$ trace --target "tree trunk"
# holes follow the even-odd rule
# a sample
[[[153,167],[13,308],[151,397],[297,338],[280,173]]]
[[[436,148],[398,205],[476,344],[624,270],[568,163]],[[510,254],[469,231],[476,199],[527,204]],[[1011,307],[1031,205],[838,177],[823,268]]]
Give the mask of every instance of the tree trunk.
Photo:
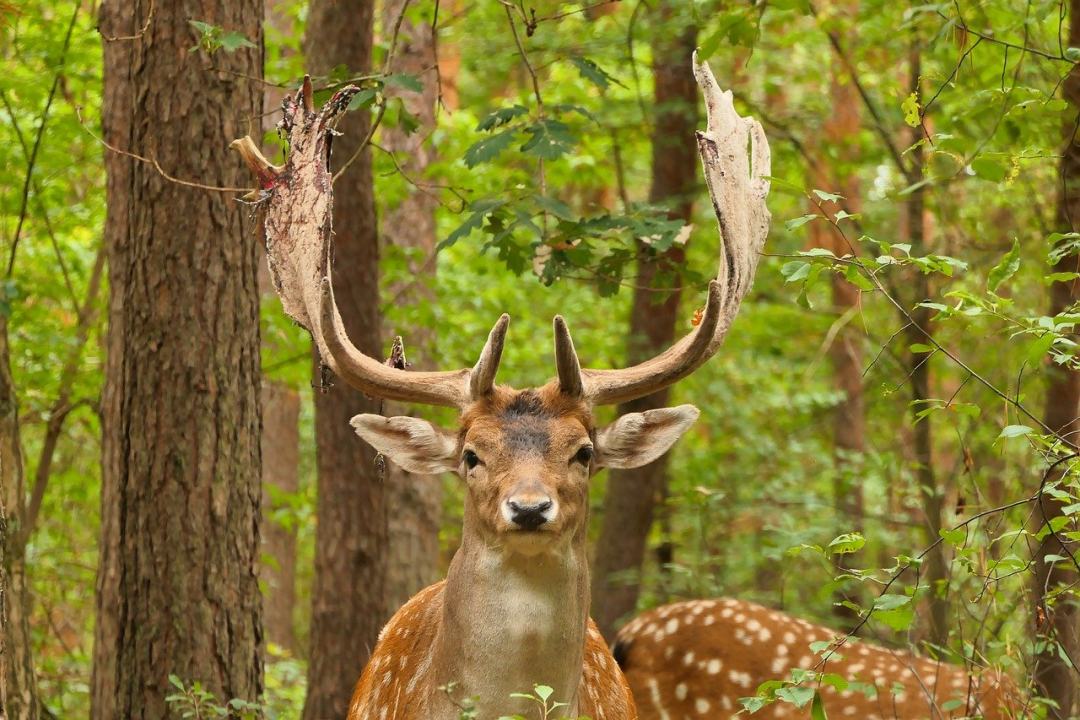
[[[298,490],[299,454],[299,423],[300,401],[298,393],[286,385],[264,378],[262,385],[262,407],[263,423],[261,440],[263,504],[262,561],[260,565],[260,578],[265,581],[263,610],[266,639],[286,649],[294,656],[298,650],[293,624],[293,611],[296,600],[295,580],[297,539],[295,529],[273,520],[274,506],[271,487],[288,494]]]
[[[863,348],[857,327],[857,318],[861,297],[858,289],[839,274],[833,274],[831,280],[833,309],[841,326],[829,346],[835,386],[843,394],[833,416],[834,458],[833,500],[838,523],[837,532],[861,531],[864,508],[861,481],[862,456],[865,450],[865,420],[862,370]],[[854,170],[859,160],[857,142],[860,125],[859,111],[860,101],[853,83],[847,77],[838,60],[834,58],[830,84],[831,113],[822,127],[829,152],[822,153],[814,181],[817,188],[843,195],[843,201],[825,208],[834,216],[841,209],[851,214],[858,214],[861,206],[859,179]],[[853,251],[835,226],[822,222],[809,225],[812,246],[829,249],[839,258]],[[853,599],[843,592],[836,592],[834,613],[839,621],[850,625],[857,615],[838,601]],[[858,9],[856,0],[838,0],[833,7],[853,22]],[[837,570],[844,570],[846,557],[841,555],[836,558]]]
[[[11,371],[8,323],[8,316],[0,313],[0,718],[7,720],[35,720],[40,716],[29,626],[29,595],[25,572],[22,519],[24,515],[24,472],[18,416],[18,401]]]
[[[102,542],[99,564],[92,715],[99,719],[180,717],[166,702],[172,673],[187,682],[199,681],[222,702],[234,697],[256,701],[262,690],[262,628],[257,573],[260,487],[258,302],[256,250],[246,212],[230,195],[184,186],[165,179],[152,165],[108,159],[108,217],[106,229],[111,295],[103,424]],[[242,0],[219,5],[192,2],[164,4],[138,0],[102,6],[103,26],[132,34],[153,9],[153,21],[137,40],[105,44],[105,130],[118,146],[152,157],[173,176],[217,186],[246,186],[246,171],[224,152],[262,107],[259,84],[237,81],[238,76],[262,77],[262,2]],[[242,33],[258,47],[210,57],[190,50],[197,39],[188,21],[191,17]],[[210,70],[212,64],[231,73]]]
[[[374,450],[357,438],[349,422],[356,413],[380,413],[380,404],[339,382],[322,392],[315,390],[318,483],[317,524],[307,699],[302,717],[307,720],[344,717],[353,688],[374,645],[386,614],[384,603],[387,565],[387,518],[384,485],[374,465]],[[334,228],[334,292],[348,335],[361,351],[381,358],[378,270],[379,255],[370,153],[366,148],[335,185]],[[353,74],[370,70],[374,3],[369,0],[314,0],[310,7],[305,42],[306,55],[313,72],[325,73],[338,65],[346,65]],[[370,119],[364,111],[348,114],[338,128],[345,134],[334,141],[334,165],[339,168],[353,156],[368,131]],[[316,386],[324,375],[316,367]]]
[[[1075,661],[1080,661],[1080,619],[1075,592],[1062,594],[1048,607],[1047,594],[1076,582],[1075,567],[1065,563],[1048,563],[1043,560],[1046,555],[1077,556],[1080,543],[1070,543],[1065,548],[1054,535],[1048,535],[1035,551],[1035,572],[1033,581],[1035,645],[1045,636],[1061,644]],[[1080,431],[1080,372],[1050,365],[1043,422],[1067,441],[1061,452],[1075,452]],[[1078,699],[1078,669],[1069,665],[1059,654],[1055,645],[1051,645],[1035,656],[1034,680],[1040,694],[1055,701],[1058,709],[1048,709],[1048,716],[1054,720],[1068,718]],[[1065,139],[1060,166],[1057,224],[1060,232],[1080,232],[1080,141],[1075,134],[1075,117],[1065,124]],[[1076,279],[1050,285],[1050,315],[1054,316],[1080,301],[1080,284]],[[1076,113],[1080,115],[1080,68],[1073,66],[1063,85],[1063,94]],[[1080,44],[1080,0],[1070,0],[1069,46]],[[1056,264],[1054,272],[1080,272],[1080,257],[1070,253]],[[1040,503],[1047,520],[1061,513],[1061,504],[1046,496]],[[1045,522],[1042,512],[1036,511],[1036,521],[1040,528]]]
[[[671,206],[670,216],[689,222],[696,185],[698,158],[694,140],[697,127],[698,92],[692,74],[687,71],[696,42],[696,28],[690,27],[672,36],[665,33],[655,36],[653,67],[656,114],[652,140],[652,178],[650,202]],[[610,471],[603,507],[603,521],[593,569],[592,613],[606,639],[613,640],[618,621],[635,609],[640,585],[611,578],[613,574],[641,569],[656,502],[666,481],[666,455],[648,465],[630,470]],[[684,249],[676,246],[659,258],[644,246],[639,249],[639,268],[629,329],[628,362],[634,364],[654,356],[672,343],[675,333],[680,292],[671,292],[657,305],[658,276],[665,265],[678,265],[684,261]],[[669,394],[667,389],[618,407],[619,414],[667,406]],[[670,16],[673,6],[663,6],[661,13]]]
[[[412,474],[388,462],[387,506],[390,507],[385,608],[391,614],[419,590],[439,579],[439,531],[441,523],[443,494],[441,476]],[[419,122],[419,129],[411,135],[400,128],[386,128],[381,135],[381,145],[395,156],[408,177],[421,180],[428,165],[434,158],[433,148],[424,142],[434,128],[437,93],[435,66],[434,38],[431,25],[404,20],[400,27],[397,48],[390,67],[391,72],[412,74],[420,78],[423,88],[422,92],[394,91]],[[435,302],[434,283],[436,234],[435,217],[437,197],[411,187],[409,193],[399,206],[388,212],[381,226],[382,244],[411,250],[407,273],[402,283],[387,289],[397,306],[430,304]],[[436,339],[434,329],[411,327],[405,336],[407,356],[415,369],[433,369]],[[381,22],[384,38],[390,38],[400,15],[409,6],[405,0],[388,0],[383,4]],[[386,414],[401,414],[408,409],[394,404],[387,407]],[[390,337],[400,333],[388,328]]]
[[[910,352],[909,369],[916,477],[923,504],[923,518],[928,544],[938,542],[943,524],[943,491],[938,485],[934,466],[932,417],[917,418],[917,414],[926,407],[924,401],[931,398],[930,377],[932,352]],[[949,634],[947,585],[948,577],[944,544],[939,544],[927,556],[920,573],[920,582],[929,586],[929,615],[928,640],[936,645],[946,646]],[[906,224],[912,255],[922,255],[929,252],[929,220],[925,205],[925,185],[912,190],[906,207]],[[930,332],[932,311],[928,308],[916,306],[911,312],[913,322],[905,333],[910,344],[928,344],[923,331]],[[918,144],[923,138],[924,128],[920,126],[911,130],[911,182],[922,178],[924,164],[924,147]],[[930,298],[931,293],[928,275],[913,269],[911,281],[913,292],[909,305],[914,306]],[[921,73],[921,61],[917,40],[913,40],[910,56],[910,79],[912,92],[918,92]]]

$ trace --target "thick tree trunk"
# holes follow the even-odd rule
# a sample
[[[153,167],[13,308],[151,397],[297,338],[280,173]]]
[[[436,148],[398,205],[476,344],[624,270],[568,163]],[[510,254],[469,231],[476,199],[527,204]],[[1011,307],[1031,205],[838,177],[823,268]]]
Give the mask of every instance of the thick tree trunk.
[[[666,482],[666,456],[638,469],[610,472],[603,508],[603,521],[593,566],[592,613],[606,639],[613,640],[618,621],[635,609],[640,585],[613,579],[612,574],[641,569],[657,498]],[[655,122],[653,133],[651,202],[670,205],[672,217],[689,221],[696,184],[698,160],[694,137],[697,126],[698,89],[688,69],[696,42],[696,28],[690,27],[672,37],[661,33],[654,42]],[[658,305],[656,292],[652,290],[663,265],[683,263],[684,249],[676,246],[659,258],[642,246],[629,332],[628,362],[632,364],[648,359],[669,346],[675,337],[680,292],[672,292]],[[621,414],[666,406],[670,392],[665,390],[618,407]],[[671,13],[670,6],[660,12]]]
[[[289,386],[264,379],[262,385],[262,409],[263,423],[261,439],[263,506],[262,557],[260,576],[264,583],[263,610],[266,639],[286,649],[294,656],[298,650],[293,625],[293,611],[296,600],[295,580],[297,539],[295,529],[273,520],[274,506],[271,488],[287,493],[296,493],[298,486],[299,454],[299,423],[300,401],[298,393]]]
[[[39,716],[39,705],[29,632],[29,595],[25,573],[22,519],[24,515],[24,472],[18,416],[18,402],[10,365],[8,317],[0,313],[0,718],[7,720],[36,720]]]
[[[1066,548],[1052,535],[1046,537],[1035,551],[1035,571],[1032,590],[1036,605],[1034,629],[1037,645],[1042,635],[1062,644],[1074,661],[1080,661],[1080,610],[1074,589],[1072,594],[1063,594],[1047,607],[1047,595],[1059,588],[1075,584],[1077,578],[1075,567],[1063,562],[1054,564],[1043,561],[1047,555],[1076,556],[1080,551],[1080,543],[1072,543]],[[1076,440],[1080,432],[1080,372],[1050,365],[1044,417],[1045,424],[1069,443],[1061,452],[1074,452],[1080,443]],[[1054,720],[1068,718],[1079,699],[1080,670],[1064,661],[1053,644],[1035,656],[1034,680],[1040,694],[1055,701],[1058,708],[1049,710],[1048,716]],[[1061,158],[1057,221],[1059,232],[1080,232],[1080,140],[1074,135],[1074,117],[1065,124],[1065,143]],[[1049,315],[1056,315],[1080,301],[1080,281],[1071,280],[1051,284]],[[1076,114],[1080,114],[1080,69],[1074,65],[1064,83],[1062,92]],[[1069,46],[1080,44],[1080,0],[1070,0]],[[1080,272],[1080,258],[1073,253],[1059,260],[1054,272]],[[1040,504],[1048,519],[1061,513],[1061,504],[1046,496]],[[1040,527],[1044,524],[1043,512],[1036,512],[1036,521]]]
[[[97,719],[180,717],[166,705],[170,674],[201,683],[219,699],[257,700],[262,690],[262,628],[257,574],[260,486],[258,300],[255,247],[245,209],[229,195],[168,182],[152,165],[109,159],[107,227],[111,298],[103,424],[102,542],[99,565],[92,714]],[[170,174],[212,185],[244,186],[247,173],[224,152],[261,108],[259,84],[237,81],[237,76],[262,76],[261,1],[241,0],[220,5],[191,2],[164,4],[140,0],[103,6],[104,28],[136,24],[153,9],[153,21],[137,40],[105,44],[105,132],[118,146],[154,157]],[[242,33],[258,46],[208,57],[188,51],[197,40],[188,21],[191,17]],[[117,32],[136,33],[138,27],[120,27]],[[212,71],[211,63],[232,73]]]
[[[390,509],[386,585],[386,611],[392,613],[419,590],[439,579],[439,532],[442,515],[443,488],[441,476],[411,474],[388,462],[387,505]],[[435,66],[434,38],[430,22],[413,23],[406,19],[401,23],[397,48],[390,67],[392,72],[412,74],[420,78],[423,88],[422,92],[397,91],[406,107],[419,121],[419,129],[411,135],[400,128],[386,128],[382,134],[381,143],[386,150],[395,154],[397,161],[410,177],[421,181],[428,165],[434,158],[434,151],[427,139],[434,128],[437,93]],[[434,282],[436,233],[435,220],[437,197],[411,187],[409,193],[399,206],[389,211],[381,224],[382,244],[410,250],[409,272],[401,283],[386,290],[398,306],[423,305],[435,302]],[[407,330],[388,328],[387,337],[404,333],[408,358],[414,369],[433,369],[436,336],[433,329],[412,327]],[[400,14],[409,6],[405,0],[386,0],[381,9],[382,35],[390,39]],[[408,410],[395,404],[386,408],[387,414],[400,414]]]
[[[344,717],[353,689],[386,618],[387,516],[384,484],[374,465],[374,451],[357,437],[348,421],[358,413],[380,413],[380,403],[338,382],[324,392],[315,391],[318,486],[316,549],[307,698],[303,718],[309,720]],[[379,256],[370,153],[366,148],[335,185],[334,226],[334,292],[348,335],[360,350],[375,357],[381,357],[378,269]],[[313,72],[324,73],[339,65],[346,65],[353,74],[370,70],[374,3],[369,0],[314,0],[310,8],[305,40],[306,57]],[[339,167],[353,156],[368,131],[370,118],[364,112],[348,114],[338,128],[345,134],[334,141],[334,165]],[[316,367],[316,386],[323,378]]]

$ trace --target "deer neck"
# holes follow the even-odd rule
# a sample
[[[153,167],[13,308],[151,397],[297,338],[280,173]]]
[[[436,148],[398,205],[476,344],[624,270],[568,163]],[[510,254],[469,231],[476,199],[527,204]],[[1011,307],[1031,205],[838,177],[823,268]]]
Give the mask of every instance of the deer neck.
[[[435,668],[441,668],[440,685],[455,682],[454,698],[477,698],[478,720],[494,720],[498,717],[518,713],[529,719],[541,717],[534,703],[521,699],[511,699],[511,693],[531,693],[535,684],[548,685],[555,690],[550,700],[568,703],[559,716],[577,717],[577,695],[582,675],[584,645],[589,608],[589,579],[584,530],[577,533],[566,545],[535,556],[524,556],[490,544],[470,529],[468,516],[461,546],[449,568],[444,598],[443,616],[436,645]]]

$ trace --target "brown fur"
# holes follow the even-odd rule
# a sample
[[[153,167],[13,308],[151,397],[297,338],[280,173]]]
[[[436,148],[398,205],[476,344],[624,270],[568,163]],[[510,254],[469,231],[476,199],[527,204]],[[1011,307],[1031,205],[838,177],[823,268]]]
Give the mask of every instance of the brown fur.
[[[510,692],[530,692],[533,683],[551,684],[558,692],[552,699],[571,703],[572,712],[598,720],[635,720],[637,715],[626,679],[588,616],[589,586],[586,540],[589,480],[597,465],[576,460],[580,448],[594,444],[595,430],[591,410],[584,401],[562,395],[555,383],[522,392],[503,386],[463,410],[458,435],[458,452],[474,451],[481,461],[470,470],[462,460],[459,470],[467,486],[462,545],[452,563],[447,579],[422,591],[399,610],[386,626],[355,690],[348,720],[454,720],[467,695],[480,695],[480,720],[494,720],[497,714],[521,713],[530,718],[539,717],[529,703],[510,699]],[[525,533],[506,517],[504,506],[509,498],[551,498],[557,502],[555,515],[536,530]],[[451,683],[457,684],[453,693],[438,689]]]
[[[840,692],[825,684],[820,689],[826,713],[832,719],[855,718],[865,720],[981,717],[990,720],[1018,717],[1020,698],[1014,684],[1001,674],[989,672],[973,677],[965,669],[857,640],[850,640],[822,667],[817,665],[820,658],[809,649],[813,641],[831,641],[842,633],[748,602],[731,598],[682,602],[657,608],[639,616],[619,632],[615,652],[633,691],[642,720],[697,718],[731,718],[741,707],[737,699],[754,695],[760,683],[774,679],[787,679],[791,668],[812,669],[877,686],[877,698],[869,699],[860,689]],[[767,720],[811,717],[809,704],[802,709],[778,700],[751,716]],[[941,708],[952,699],[961,702],[959,707],[948,711]],[[901,691],[893,694],[894,683]]]

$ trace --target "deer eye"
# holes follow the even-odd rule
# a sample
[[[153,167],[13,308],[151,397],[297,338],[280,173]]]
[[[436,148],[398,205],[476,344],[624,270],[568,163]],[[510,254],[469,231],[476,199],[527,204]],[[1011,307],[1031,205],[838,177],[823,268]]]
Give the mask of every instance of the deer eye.
[[[588,467],[593,457],[593,447],[586,445],[579,449],[572,460]]]
[[[463,454],[463,461],[469,469],[475,468],[480,462],[478,455],[473,450],[465,450]]]

